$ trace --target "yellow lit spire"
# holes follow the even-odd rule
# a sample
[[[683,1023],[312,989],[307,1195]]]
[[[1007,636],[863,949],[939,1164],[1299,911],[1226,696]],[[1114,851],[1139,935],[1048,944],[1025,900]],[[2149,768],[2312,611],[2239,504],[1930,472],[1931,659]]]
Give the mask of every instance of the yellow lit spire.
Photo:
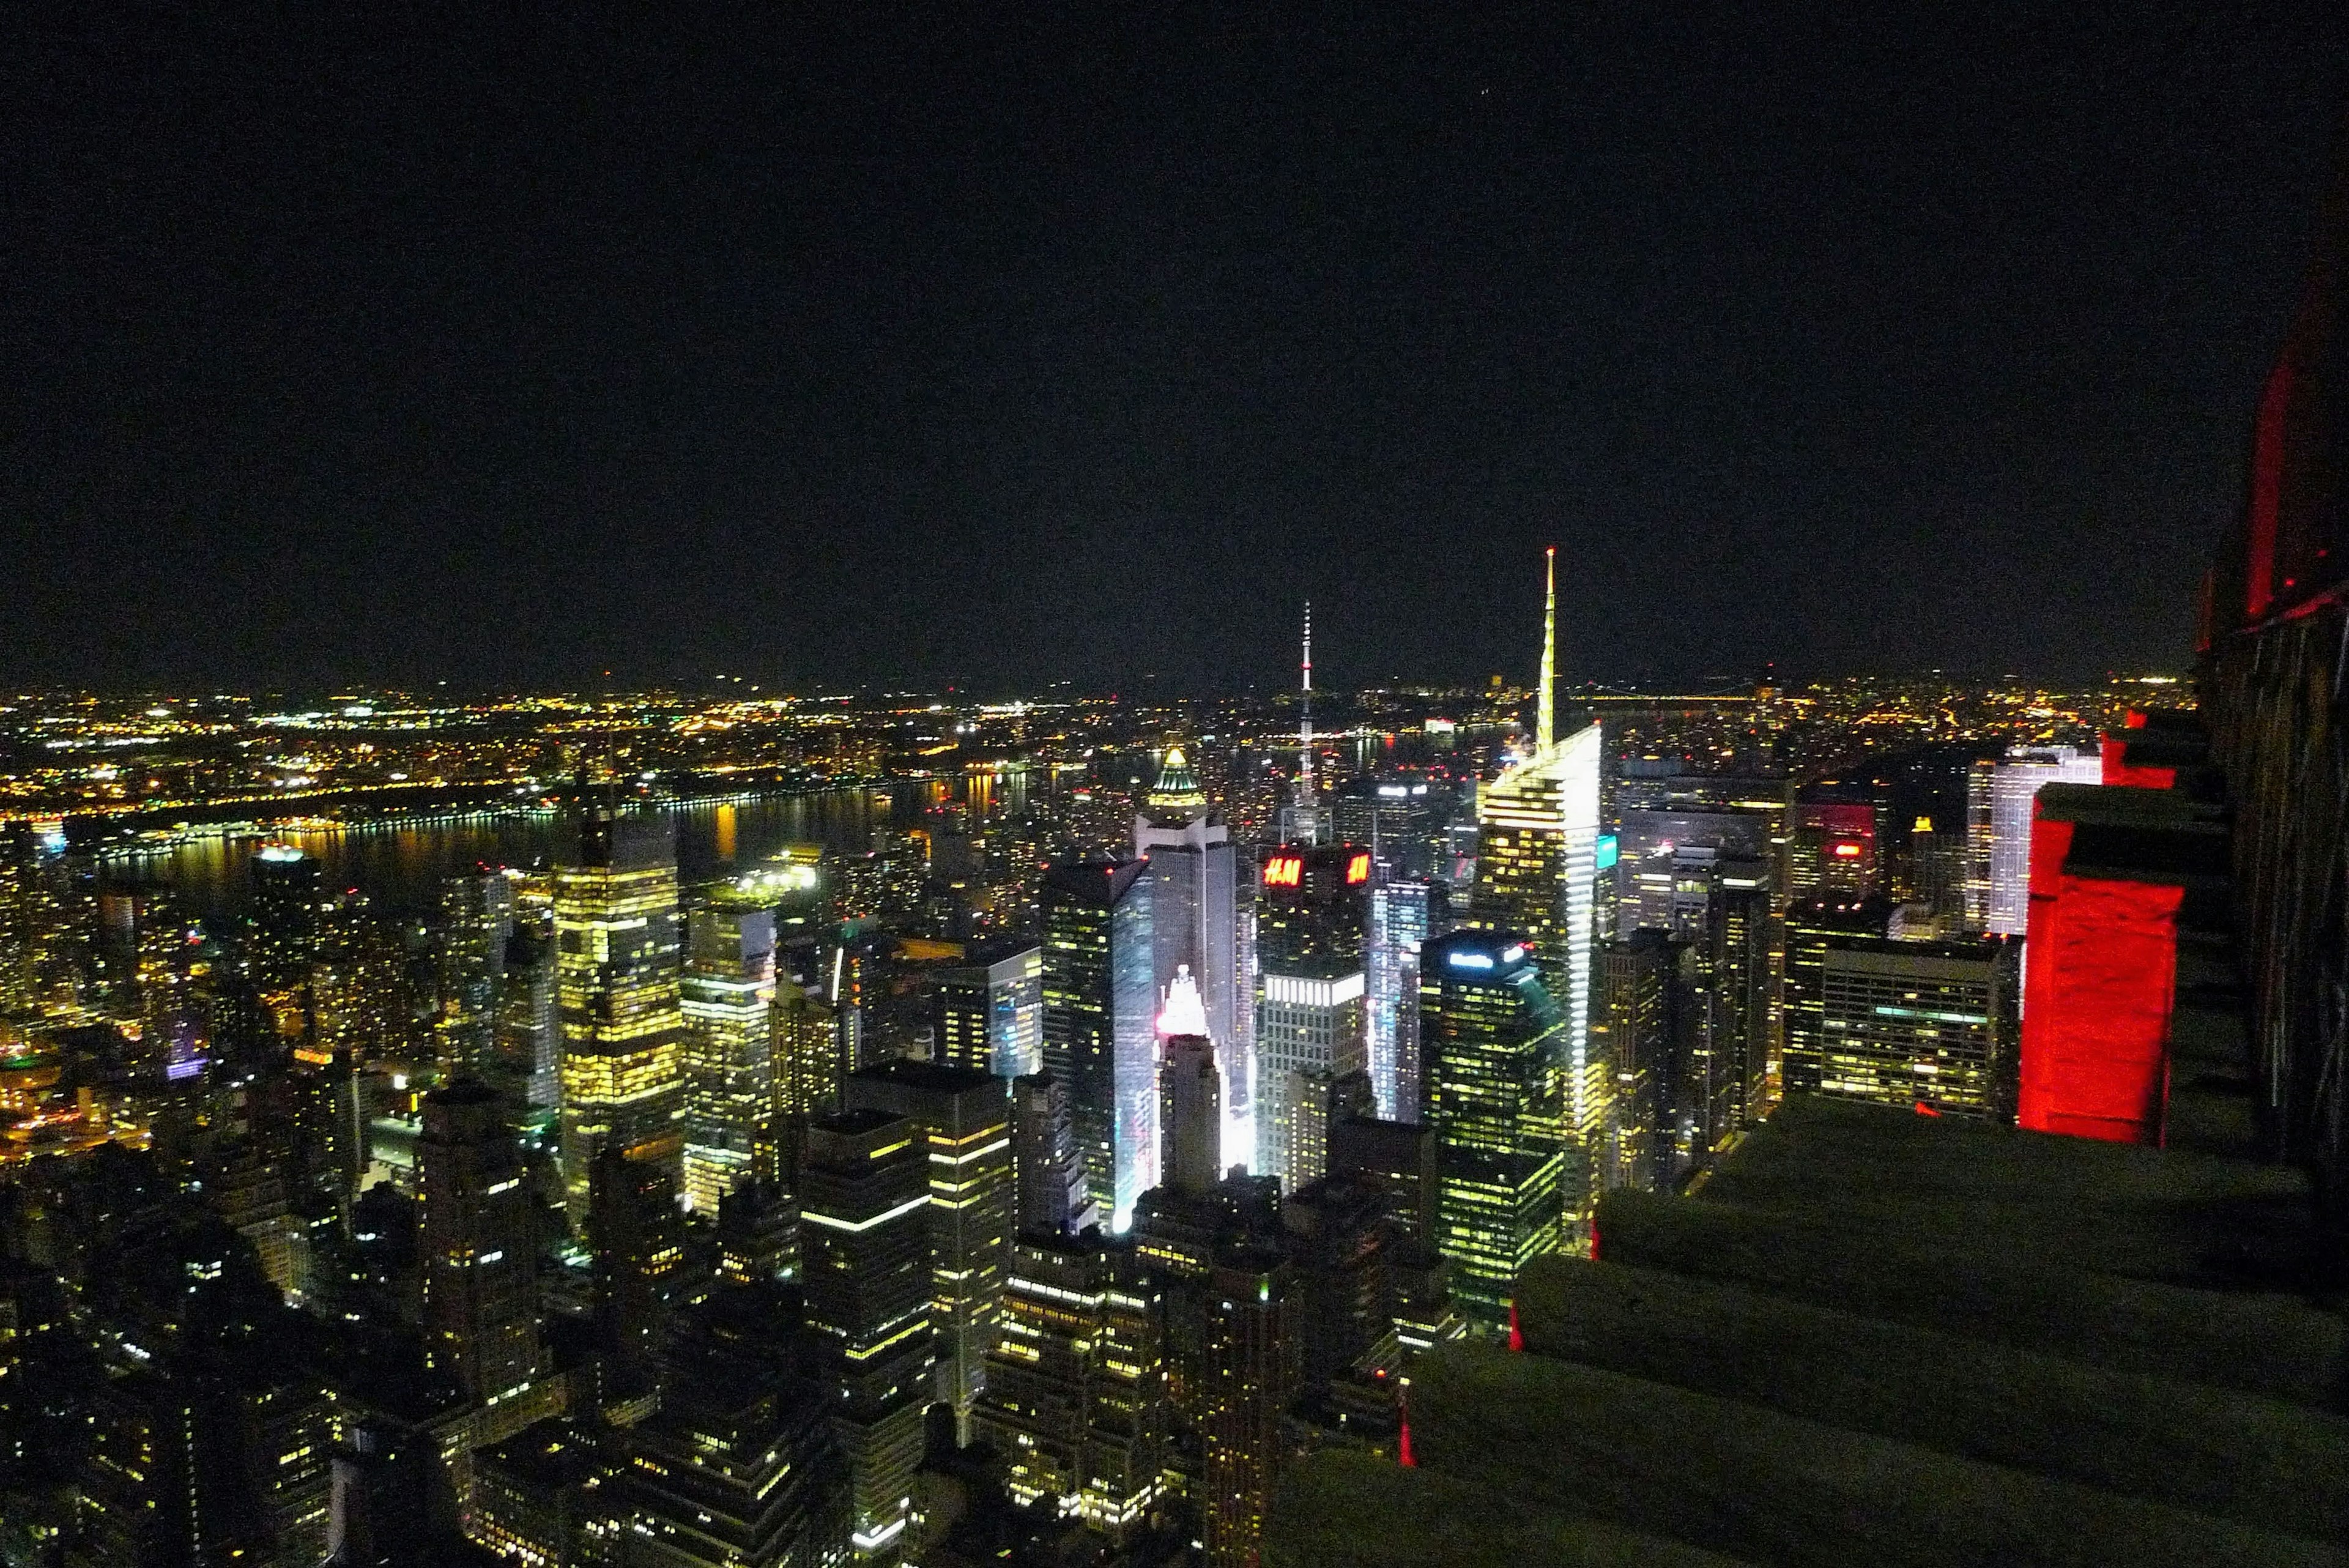
[[[1537,755],[1547,755],[1555,742],[1555,660],[1556,640],[1555,545],[1546,551],[1547,567],[1545,631],[1539,675],[1537,723]]]

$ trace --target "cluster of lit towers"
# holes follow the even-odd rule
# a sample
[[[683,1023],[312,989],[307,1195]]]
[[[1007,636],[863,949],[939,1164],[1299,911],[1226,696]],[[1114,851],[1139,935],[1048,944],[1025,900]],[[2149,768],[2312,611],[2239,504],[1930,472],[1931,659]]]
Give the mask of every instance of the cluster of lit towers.
[[[1979,764],[1965,833],[1918,827],[1888,916],[1878,805],[1797,799],[1785,776],[1697,774],[1630,753],[1604,720],[1558,731],[1553,555],[1533,727],[1473,791],[1473,836],[1433,808],[1411,774],[1319,783],[1307,609],[1297,771],[1261,839],[1247,843],[1216,807],[1183,743],[1165,744],[1123,844],[1042,867],[1034,928],[921,970],[927,1054],[871,1023],[884,991],[906,982],[840,927],[786,963],[785,924],[806,925],[815,860],[779,862],[688,900],[669,818],[590,798],[549,875],[467,874],[444,883],[432,941],[429,1065],[369,1012],[407,950],[320,888],[318,862],[280,846],[258,857],[245,952],[266,1052],[230,1060],[182,1015],[191,951],[171,923],[140,963],[147,1050],[173,1099],[138,1134],[181,1162],[291,1308],[370,1332],[410,1324],[423,1366],[386,1392],[335,1391],[230,1357],[202,1387],[260,1388],[309,1455],[235,1509],[169,1505],[210,1428],[189,1415],[178,1451],[157,1434],[193,1406],[143,1367],[117,1382],[84,1499],[88,1563],[151,1561],[159,1532],[269,1562],[394,1562],[399,1521],[427,1518],[526,1568],[581,1563],[699,1568],[948,1559],[928,1481],[945,1454],[992,1455],[985,1479],[1032,1521],[1081,1530],[1112,1556],[1191,1542],[1211,1564],[1253,1564],[1276,1475],[1300,1447],[1396,1448],[1414,1357],[1441,1341],[1508,1334],[1516,1280],[1542,1254],[1585,1250],[1602,1190],[1682,1188],[1789,1088],[1996,1115],[2011,1050],[2016,831],[2035,790],[2079,763],[2052,753]],[[214,1538],[223,1517],[275,1521]]]

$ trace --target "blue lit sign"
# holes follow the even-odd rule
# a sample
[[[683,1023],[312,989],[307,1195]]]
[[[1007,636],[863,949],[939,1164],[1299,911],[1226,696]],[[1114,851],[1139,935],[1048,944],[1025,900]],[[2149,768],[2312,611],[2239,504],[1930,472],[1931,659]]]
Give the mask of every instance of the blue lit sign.
[[[1617,836],[1608,835],[1599,836],[1596,842],[1595,868],[1602,872],[1616,867],[1619,858],[1619,845]]]
[[[1492,970],[1495,966],[1495,961],[1490,955],[1466,951],[1456,951],[1447,955],[1449,967],[1485,970]]]

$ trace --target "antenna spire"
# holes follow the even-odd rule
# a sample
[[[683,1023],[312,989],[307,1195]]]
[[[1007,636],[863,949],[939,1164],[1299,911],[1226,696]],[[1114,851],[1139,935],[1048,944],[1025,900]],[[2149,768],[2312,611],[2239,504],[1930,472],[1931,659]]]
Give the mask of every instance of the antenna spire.
[[[1546,606],[1544,638],[1539,674],[1537,724],[1537,754],[1547,754],[1555,742],[1555,678],[1556,632],[1555,545],[1546,549]]]
[[[1313,799],[1313,732],[1311,714],[1312,676],[1310,601],[1306,601],[1304,607],[1301,723],[1300,728],[1300,770],[1299,777],[1299,804],[1309,805]]]

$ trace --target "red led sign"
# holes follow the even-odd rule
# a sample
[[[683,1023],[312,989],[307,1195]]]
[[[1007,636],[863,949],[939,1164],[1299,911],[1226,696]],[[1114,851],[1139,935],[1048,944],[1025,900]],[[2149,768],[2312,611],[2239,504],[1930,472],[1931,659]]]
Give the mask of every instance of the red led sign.
[[[1279,856],[1268,862],[1264,870],[1264,884],[1268,887],[1281,887],[1297,888],[1301,886],[1303,865],[1301,857],[1293,856]]]
[[[1350,859],[1345,875],[1347,885],[1357,885],[1364,883],[1369,879],[1371,868],[1371,855],[1366,851],[1355,853]]]

